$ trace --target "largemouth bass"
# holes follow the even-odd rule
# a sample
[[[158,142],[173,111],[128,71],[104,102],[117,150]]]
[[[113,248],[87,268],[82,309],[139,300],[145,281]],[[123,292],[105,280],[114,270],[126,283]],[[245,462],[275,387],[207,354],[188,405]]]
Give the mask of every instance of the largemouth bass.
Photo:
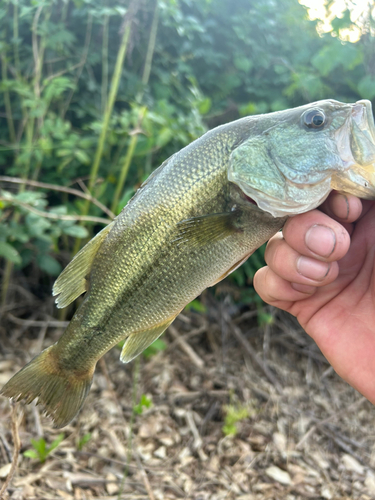
[[[333,188],[369,199],[375,199],[375,130],[370,101],[363,100],[353,104],[344,104],[330,99],[288,110],[264,115],[247,117],[211,130],[164,162],[146,181],[116,219],[91,240],[73,259],[55,282],[53,292],[58,307],[65,307],[86,291],[86,296],[61,338],[32,360],[3,387],[1,394],[17,400],[23,399],[28,403],[37,398],[58,428],[67,425],[80,409],[89,390],[97,361],[110,349],[124,339],[121,361],[129,362],[162,334],[184,307],[207,287],[219,282],[248,258],[251,253],[281,229],[287,217],[313,209],[322,203]]]

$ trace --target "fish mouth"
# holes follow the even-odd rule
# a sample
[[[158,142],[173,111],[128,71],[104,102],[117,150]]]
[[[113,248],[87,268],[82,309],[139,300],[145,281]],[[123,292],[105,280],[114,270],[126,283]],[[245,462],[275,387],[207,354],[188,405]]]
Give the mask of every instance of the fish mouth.
[[[332,177],[331,184],[331,188],[341,191],[350,191],[350,193],[365,199],[375,199],[375,127],[372,109],[371,102],[367,100],[360,100],[351,106],[351,113],[343,126],[337,131],[336,138],[338,146],[338,152],[343,164],[343,169]]]

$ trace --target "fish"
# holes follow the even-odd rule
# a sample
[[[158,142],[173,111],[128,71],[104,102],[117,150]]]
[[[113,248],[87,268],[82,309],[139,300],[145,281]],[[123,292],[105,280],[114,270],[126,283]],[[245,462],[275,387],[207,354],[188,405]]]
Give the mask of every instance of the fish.
[[[333,100],[323,100],[291,109],[255,116],[248,116],[211,130],[166,160],[147,179],[117,217],[81,249],[58,277],[53,287],[57,307],[64,308],[85,292],[85,297],[59,340],[39,354],[9,380],[1,390],[1,395],[28,403],[36,399],[57,428],[66,426],[79,412],[90,388],[96,364],[107,351],[124,341],[120,358],[125,364],[137,356],[163,333],[188,303],[201,294],[203,290],[218,283],[238,267],[259,247],[282,228],[287,218],[317,208],[333,189],[368,199],[375,199],[375,126],[370,102],[343,103]]]

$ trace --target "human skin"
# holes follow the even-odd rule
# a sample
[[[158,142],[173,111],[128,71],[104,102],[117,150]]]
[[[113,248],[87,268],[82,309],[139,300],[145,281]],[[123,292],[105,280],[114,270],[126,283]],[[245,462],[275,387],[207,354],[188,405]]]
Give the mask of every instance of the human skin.
[[[332,192],[324,204],[318,209],[289,218],[282,231],[269,240],[265,254],[266,266],[259,270],[254,277],[255,289],[264,301],[294,315],[305,330],[316,342],[327,359],[338,374],[374,404],[375,400],[375,202],[361,200],[353,196]]]

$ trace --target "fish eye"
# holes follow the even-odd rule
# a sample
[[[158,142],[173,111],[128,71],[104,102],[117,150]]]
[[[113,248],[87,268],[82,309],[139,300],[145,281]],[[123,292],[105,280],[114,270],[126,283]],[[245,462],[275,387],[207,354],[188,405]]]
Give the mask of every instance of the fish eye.
[[[325,123],[325,116],[323,112],[319,110],[310,110],[305,113],[303,117],[303,121],[305,125],[309,128],[311,128],[315,129],[323,127]]]

